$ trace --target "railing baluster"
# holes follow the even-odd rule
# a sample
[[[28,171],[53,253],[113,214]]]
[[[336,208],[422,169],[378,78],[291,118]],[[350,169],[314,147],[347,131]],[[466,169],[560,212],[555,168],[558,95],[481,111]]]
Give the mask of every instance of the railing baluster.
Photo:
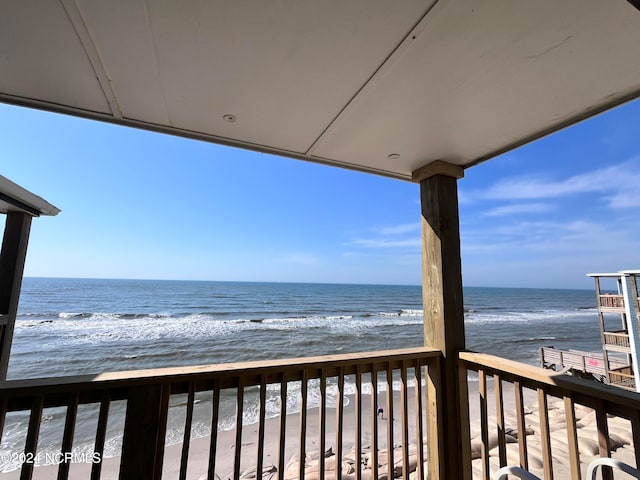
[[[607,416],[604,402],[600,399],[596,399],[595,404],[595,409],[596,421],[598,436],[599,456],[603,458],[606,457],[611,457],[611,449],[609,436]],[[603,480],[613,480],[613,470],[608,466],[602,466],[602,476]]]
[[[22,466],[20,476],[20,480],[29,480],[32,478],[34,465],[37,452],[37,447],[43,409],[44,399],[42,396],[37,396],[34,400],[32,405],[24,453],[27,460]]]
[[[236,400],[236,416],[234,454],[234,478],[239,478],[240,474],[240,467],[242,448],[243,412],[244,408],[244,378],[239,376],[238,382]]]
[[[528,456],[526,434],[526,428],[524,414],[524,408],[523,391],[521,383],[518,381],[513,381],[514,386],[516,407],[518,438],[520,467],[528,471]]]
[[[320,454],[319,461],[319,470],[320,480],[325,480],[325,461],[326,439],[326,372],[322,368],[320,378],[320,395],[319,418],[319,450]]]
[[[208,479],[215,479],[216,454],[217,450],[217,440],[219,417],[220,389],[220,382],[218,378],[213,381],[212,392],[212,414],[210,440],[209,453]]]
[[[427,367],[427,408],[428,422],[427,426],[428,444],[428,478],[433,479],[439,479],[444,478],[444,441],[443,432],[441,426],[444,406],[442,400],[442,367],[440,357],[436,357]],[[471,464],[470,445],[466,447],[462,446],[462,456],[461,460],[464,462],[468,461],[468,474],[471,475]],[[459,384],[467,383],[468,370],[463,363],[458,365]],[[464,458],[465,452],[468,452],[468,458]],[[468,424],[462,424],[465,428],[469,428]]]
[[[158,417],[158,421],[156,443],[156,462],[154,479],[159,480],[162,478],[162,471],[164,459],[164,452],[166,437],[166,431],[169,408],[169,404],[171,392],[171,384],[161,385],[161,397]]]
[[[423,422],[422,381],[421,368],[422,368],[420,360],[416,359],[414,363],[415,395],[416,432],[417,460],[417,465],[416,470],[418,479],[421,480],[425,479],[424,462],[423,430],[424,426]],[[376,478],[375,474],[372,478]]]
[[[193,416],[193,411],[195,399],[195,387],[193,381],[189,385],[185,423],[183,438],[180,471],[179,476],[180,480],[185,480],[187,473],[192,424]]]
[[[567,430],[569,452],[570,458],[569,458],[571,469],[571,475],[573,479],[577,479],[581,478],[580,467],[579,449],[578,448],[577,435],[576,420],[573,399],[569,396],[565,396],[563,400],[564,402]]]
[[[387,363],[386,374],[386,383],[387,415],[387,456],[388,478],[390,480],[394,479],[394,443],[393,420],[394,409],[393,398],[393,371],[390,363]]]
[[[458,390],[460,393],[458,400],[458,416],[457,423],[460,429],[459,460],[461,466],[460,470],[461,478],[465,480],[471,480],[472,476],[471,442],[470,435],[469,393],[468,384],[467,369],[458,363]],[[444,407],[441,401],[438,405],[445,416]],[[434,365],[442,365],[441,359],[437,359]],[[438,460],[444,467],[445,462],[440,456]],[[440,444],[440,449],[445,450],[444,442]],[[444,441],[443,437],[440,441]],[[443,454],[447,454],[446,450]],[[442,369],[440,371],[442,376]]]
[[[0,443],[2,440],[3,436],[6,417],[7,409],[7,400],[6,398],[2,398],[1,400],[0,398]]]
[[[93,463],[90,476],[91,480],[97,480],[100,478],[102,465],[104,456],[104,445],[105,445],[108,417],[110,406],[110,391],[104,391],[102,397],[99,410],[95,441],[94,446],[94,455],[96,454],[100,457],[100,462]]]
[[[372,479],[378,479],[378,406],[377,369],[375,363],[372,367],[371,375],[372,393],[371,399],[372,421],[371,431],[372,431],[371,453],[372,465]]]
[[[338,372],[338,377],[336,405],[336,476],[337,480],[341,480],[342,476],[342,468],[341,468],[343,449],[343,421],[344,407],[343,403],[344,397],[344,372],[343,367],[339,367]]]
[[[299,478],[304,480],[305,476],[304,474],[306,459],[306,436],[307,414],[307,406],[308,394],[307,387],[308,373],[305,369],[302,374],[300,393],[301,397],[300,410],[299,435]]]
[[[64,461],[59,463],[57,479],[60,480],[64,480],[68,479],[70,466],[70,462],[66,460],[65,454],[70,453],[72,450],[73,441],[79,401],[79,395],[77,391],[71,398],[67,410],[65,418],[65,424],[61,449],[61,451]]]
[[[485,370],[478,370],[479,380],[479,394],[480,414],[481,436],[481,450],[482,472],[482,478],[485,480],[489,480],[490,476],[489,463],[489,450],[488,427],[487,391],[487,387],[486,374]]]
[[[635,456],[636,468],[640,469],[640,410],[635,410],[630,413],[629,421],[630,419],[632,433],[634,450]]]
[[[359,364],[356,368],[355,381],[356,386],[354,412],[355,410],[355,451],[357,466],[355,472],[355,476],[356,480],[361,480],[361,468],[362,464],[361,460],[362,444],[362,419],[361,415],[362,411],[361,382],[362,376],[361,367]]]
[[[401,413],[402,447],[403,465],[402,467],[403,479],[408,480],[409,474],[408,468],[409,464],[409,449],[408,415],[407,381],[407,367],[405,362],[403,361],[401,365],[401,378],[400,401]]]
[[[259,418],[258,443],[257,451],[256,474],[257,480],[262,480],[263,461],[264,451],[265,431],[266,409],[266,391],[267,389],[266,376],[262,374],[260,381],[260,396],[259,405],[260,403]]]
[[[283,373],[280,380],[281,385],[280,392],[280,399],[279,438],[280,442],[279,446],[278,467],[278,474],[279,480],[284,480],[285,458],[286,428],[287,404],[287,383],[286,374]]]
[[[540,431],[543,459],[544,478],[548,480],[553,480],[553,469],[549,422],[547,397],[545,391],[541,388],[537,388],[538,398],[538,407],[540,427]]]
[[[498,439],[499,465],[502,467],[507,465],[505,429],[504,410],[504,400],[502,386],[502,377],[498,374],[494,374],[494,389],[496,405],[496,415]]]

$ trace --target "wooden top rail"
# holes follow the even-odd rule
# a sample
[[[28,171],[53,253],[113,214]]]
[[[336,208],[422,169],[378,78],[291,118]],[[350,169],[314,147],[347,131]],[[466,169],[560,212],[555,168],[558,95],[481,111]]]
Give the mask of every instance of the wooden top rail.
[[[618,336],[627,337],[629,336],[628,332],[624,331],[626,330],[607,331],[603,332],[608,335]]]
[[[607,411],[627,419],[631,411],[636,411],[640,409],[640,395],[618,388],[532,366],[487,354],[465,351],[459,353],[459,359],[469,370],[481,370],[490,375],[498,374],[502,380],[519,382],[522,386],[533,389],[540,388],[557,397],[570,396],[577,402],[596,409],[598,402],[605,402],[607,406]]]
[[[132,387],[163,384],[171,386],[171,393],[188,393],[190,384],[194,384],[195,391],[209,390],[214,380],[218,382],[220,388],[237,387],[241,377],[244,387],[260,385],[264,378],[267,383],[278,382],[284,377],[288,381],[302,380],[304,374],[308,378],[319,378],[323,373],[327,376],[336,376],[340,370],[344,375],[372,372],[379,365],[400,368],[404,362],[414,360],[425,360],[441,356],[440,350],[426,348],[411,348],[394,350],[261,361],[141,370],[114,372],[90,375],[17,380],[0,382],[0,396],[8,400],[7,411],[30,409],[34,396],[45,396],[44,408],[68,404],[70,395],[79,394],[80,403],[100,402],[104,391],[109,390],[111,400],[119,400],[127,398],[127,390]]]

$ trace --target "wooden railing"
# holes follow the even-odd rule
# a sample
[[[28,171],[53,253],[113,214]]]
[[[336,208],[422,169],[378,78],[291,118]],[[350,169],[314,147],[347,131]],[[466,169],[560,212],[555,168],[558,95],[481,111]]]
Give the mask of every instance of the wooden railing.
[[[29,416],[22,450],[14,453],[21,461],[21,479],[31,479],[35,460],[42,457],[39,435],[46,412],[64,411],[64,428],[60,429],[58,460],[68,458],[44,468],[58,468],[57,479],[67,479],[73,464],[74,433],[79,426],[79,409],[95,408],[95,434],[90,464],[82,478],[100,478],[104,465],[110,461],[115,463],[108,467],[120,472],[120,478],[188,478],[217,478],[237,478],[248,470],[255,469],[255,477],[260,479],[267,466],[279,478],[325,478],[333,464],[337,479],[347,467],[351,476],[359,479],[365,475],[409,478],[410,470],[415,469],[419,478],[426,478],[425,461],[426,415],[436,402],[426,402],[426,393],[440,368],[441,354],[436,350],[419,348],[389,351],[270,361],[101,374],[94,377],[73,377],[1,382],[0,387],[0,432],[5,436],[16,415]],[[197,398],[210,402],[210,432],[204,461],[191,462],[192,429]],[[182,443],[176,460],[170,463],[167,459],[167,424],[176,415],[184,420]],[[104,459],[105,443],[114,430],[121,430],[122,440],[120,455],[112,459]],[[230,399],[235,409],[235,425],[232,433],[221,430],[222,404]],[[248,397],[254,398],[257,411],[256,422],[249,426],[244,419]],[[297,392],[296,406],[298,429],[291,428],[291,390]],[[346,412],[346,383],[353,387],[349,416]],[[127,409],[120,426],[114,419],[116,408]],[[319,401],[315,408],[311,408],[310,396],[312,385]],[[220,437],[231,434],[232,446],[221,444]],[[267,406],[276,403],[276,418]],[[229,465],[230,471],[221,471],[223,462]],[[297,462],[289,456],[292,451],[297,455]],[[383,395],[378,393],[378,386],[387,392]],[[329,410],[334,410],[332,423]]]
[[[472,453],[474,478],[488,479],[503,465],[517,465],[547,480],[569,478],[578,480],[591,460],[598,457],[615,457],[635,467],[640,466],[640,395],[621,389],[484,354],[464,352],[459,354],[460,377],[466,380],[468,372],[477,372],[478,378],[477,394],[470,396],[471,407],[476,402],[478,414],[471,414]],[[611,478],[611,471],[604,471],[604,478]]]
[[[611,370],[609,373],[609,382],[614,385],[630,389],[635,391],[635,378],[628,367],[621,370]]]
[[[604,360],[602,354],[594,354],[589,352],[575,351],[572,350],[568,351],[559,350],[552,347],[541,347],[540,351],[541,365],[542,367],[564,372],[570,370],[591,374],[600,380],[606,379],[606,372]]]
[[[618,331],[614,332],[608,331],[603,332],[604,341],[606,345],[621,347],[624,349],[629,349],[630,346],[629,335],[626,331]]]
[[[599,296],[600,311],[619,312],[623,312],[625,307],[624,299],[623,295],[604,294]]]

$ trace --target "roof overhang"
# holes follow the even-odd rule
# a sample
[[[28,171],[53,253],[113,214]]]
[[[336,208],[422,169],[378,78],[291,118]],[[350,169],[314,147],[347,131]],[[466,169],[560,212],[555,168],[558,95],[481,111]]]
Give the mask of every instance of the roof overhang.
[[[54,216],[58,214],[60,210],[43,199],[4,177],[0,175],[0,213],[5,214],[12,212],[26,213],[35,216],[45,215],[46,216]]]
[[[466,168],[617,105],[640,95],[639,47],[640,43],[640,12],[626,0],[546,0],[530,2],[503,0],[302,0],[277,2],[251,1],[133,1],[65,0],[42,2],[35,0],[6,0],[0,18],[0,101],[34,107],[411,180],[414,172],[437,160]]]
[[[640,270],[621,270],[621,271],[613,273],[591,273],[587,274],[587,276],[592,277],[604,277],[619,278],[626,275],[640,275]]]

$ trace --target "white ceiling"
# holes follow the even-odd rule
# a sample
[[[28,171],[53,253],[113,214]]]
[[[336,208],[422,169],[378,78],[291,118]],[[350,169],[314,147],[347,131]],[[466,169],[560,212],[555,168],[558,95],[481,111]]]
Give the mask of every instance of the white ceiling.
[[[0,9],[0,100],[161,131],[408,179],[415,170],[437,159],[467,167],[640,95],[640,12],[625,0],[347,0],[180,0],[3,0]],[[235,123],[223,120],[227,114],[236,116]]]

